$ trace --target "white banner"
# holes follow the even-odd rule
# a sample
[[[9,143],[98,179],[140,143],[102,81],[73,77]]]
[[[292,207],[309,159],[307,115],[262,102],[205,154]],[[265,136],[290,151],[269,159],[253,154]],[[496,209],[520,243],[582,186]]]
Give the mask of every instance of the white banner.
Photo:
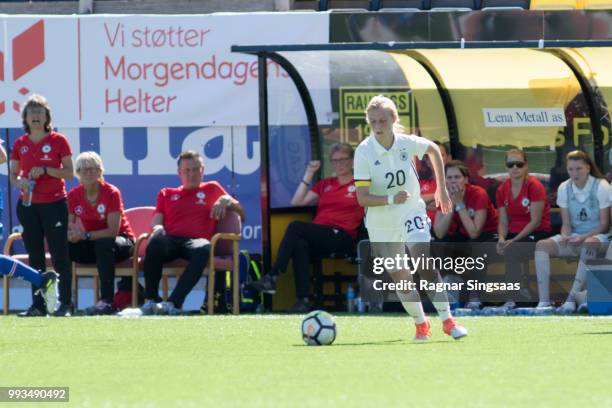
[[[491,109],[483,108],[483,114],[485,127],[557,127],[566,126],[566,120],[563,108],[495,108]]]
[[[21,127],[19,106],[32,92],[47,96],[52,108],[54,125],[73,127],[212,126],[258,125],[258,74],[256,57],[230,51],[232,45],[270,45],[282,43],[327,43],[329,35],[328,15],[322,13],[256,13],[183,16],[47,16],[3,17],[2,78],[4,82],[0,92],[0,127]],[[270,113],[280,125],[305,124],[305,115],[294,84],[281,67],[268,61]],[[313,94],[319,117],[325,119],[331,110],[327,52],[312,57],[303,67],[297,67]],[[278,109],[283,115],[274,115]]]

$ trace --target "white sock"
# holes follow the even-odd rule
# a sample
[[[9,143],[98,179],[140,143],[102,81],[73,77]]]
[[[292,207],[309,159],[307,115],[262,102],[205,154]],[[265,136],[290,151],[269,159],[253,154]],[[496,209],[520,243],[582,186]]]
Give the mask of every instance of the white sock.
[[[452,317],[449,304],[448,297],[446,291],[441,292],[433,291],[428,291],[428,295],[431,301],[437,312],[440,319],[444,321]],[[435,280],[439,283],[443,281],[438,271],[432,271]]]
[[[402,304],[407,313],[413,318],[416,324],[420,324],[426,321],[425,313],[424,313],[420,297],[417,291],[411,291],[407,293],[403,291],[397,290],[396,293]]]
[[[543,251],[535,251],[535,255],[534,255],[539,295],[539,303],[550,303],[550,296],[549,292],[550,280],[550,256],[547,252]]]
[[[584,285],[586,281],[586,271],[587,273],[586,261],[596,258],[596,251],[589,248],[583,247],[581,251],[575,278],[574,282],[571,289],[567,300],[570,301],[575,302],[575,294],[583,290]]]

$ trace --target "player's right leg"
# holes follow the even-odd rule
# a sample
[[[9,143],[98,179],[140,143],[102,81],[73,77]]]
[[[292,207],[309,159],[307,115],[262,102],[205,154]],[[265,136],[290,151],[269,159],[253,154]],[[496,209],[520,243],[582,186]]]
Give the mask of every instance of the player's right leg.
[[[32,283],[42,294],[46,304],[47,313],[54,313],[58,300],[57,281],[57,273],[51,271],[49,272],[41,273],[23,263],[8,256],[0,255],[0,275],[6,275],[10,277],[22,279]]]

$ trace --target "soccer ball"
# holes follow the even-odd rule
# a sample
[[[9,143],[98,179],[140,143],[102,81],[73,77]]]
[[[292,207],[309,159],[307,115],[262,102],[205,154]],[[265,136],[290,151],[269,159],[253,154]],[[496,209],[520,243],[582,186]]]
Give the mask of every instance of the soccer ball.
[[[318,310],[309,313],[304,319],[301,324],[302,338],[307,345],[328,345],[332,344],[336,337],[336,325],[333,316],[325,311]]]

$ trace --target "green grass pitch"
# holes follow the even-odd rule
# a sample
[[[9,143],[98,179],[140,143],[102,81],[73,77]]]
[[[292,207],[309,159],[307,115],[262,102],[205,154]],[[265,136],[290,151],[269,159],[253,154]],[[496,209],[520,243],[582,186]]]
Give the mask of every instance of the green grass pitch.
[[[261,316],[232,316],[124,319],[116,317],[90,318],[40,318],[22,319],[12,316],[0,318],[0,386],[70,386],[70,404],[48,403],[43,406],[120,407],[319,407],[325,406],[378,407],[589,407],[612,406],[610,379],[612,367],[612,317],[484,317],[459,319],[470,331],[470,336],[457,342],[442,334],[440,320],[432,318],[433,337],[429,343],[413,343],[414,328],[406,316],[337,316],[338,336],[333,346],[311,347],[302,344],[299,327],[303,316],[265,315]],[[9,407],[38,405],[0,403]]]

